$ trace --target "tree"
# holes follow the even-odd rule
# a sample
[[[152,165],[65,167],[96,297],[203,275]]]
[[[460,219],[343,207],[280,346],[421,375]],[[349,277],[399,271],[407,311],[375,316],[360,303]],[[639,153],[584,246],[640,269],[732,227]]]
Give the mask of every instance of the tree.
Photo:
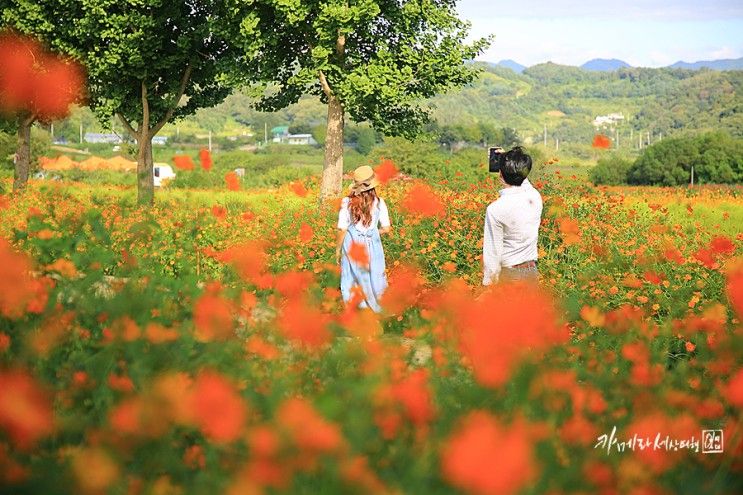
[[[298,101],[303,94],[317,95],[327,106],[327,127],[321,198],[326,199],[340,194],[343,164],[344,122],[347,115],[357,122],[368,121],[377,130],[387,135],[415,136],[428,119],[428,113],[420,104],[421,99],[431,97],[449,88],[471,82],[476,74],[475,67],[464,64],[483,51],[489,43],[489,39],[479,39],[468,45],[464,43],[470,25],[457,18],[454,0],[363,0],[355,2],[344,0],[308,0],[288,2],[284,0],[254,0],[242,15],[241,32],[248,63],[246,69],[274,81],[258,103],[261,109],[276,110]]]
[[[82,72],[79,66],[59,56],[44,49],[36,40],[8,32],[0,35],[0,53],[3,59],[3,70],[0,74],[0,112],[7,118],[2,127],[6,130],[17,134],[16,150],[14,154],[14,176],[13,191],[18,192],[26,187],[31,169],[31,127],[35,121],[47,122],[64,117],[69,113],[70,105],[81,98],[82,80]]]
[[[4,22],[23,32],[35,34],[57,49],[82,62],[87,70],[88,103],[103,124],[115,115],[138,144],[137,186],[139,203],[150,205],[154,199],[152,139],[167,122],[193,113],[199,108],[211,106],[225,98],[229,91],[226,76],[238,57],[227,40],[235,38],[230,31],[235,25],[228,13],[226,2],[199,0],[141,2],[136,0],[6,0],[2,15]]]

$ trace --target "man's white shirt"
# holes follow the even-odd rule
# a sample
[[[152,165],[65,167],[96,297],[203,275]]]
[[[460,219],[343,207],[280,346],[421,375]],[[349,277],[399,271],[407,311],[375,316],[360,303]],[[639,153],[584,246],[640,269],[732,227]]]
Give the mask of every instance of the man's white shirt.
[[[487,207],[485,218],[483,246],[483,285],[489,285],[498,281],[502,267],[511,267],[530,260],[537,260],[538,254],[537,243],[543,205],[540,193],[526,178],[521,186],[513,186],[502,189],[499,198]]]

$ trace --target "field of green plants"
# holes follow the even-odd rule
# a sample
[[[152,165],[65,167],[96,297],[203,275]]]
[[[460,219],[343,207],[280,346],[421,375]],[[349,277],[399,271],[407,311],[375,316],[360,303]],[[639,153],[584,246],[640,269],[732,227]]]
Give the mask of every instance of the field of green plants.
[[[243,190],[237,187],[162,189],[152,210],[137,208],[134,188],[34,180],[23,195],[0,195],[0,494],[204,494],[320,493],[475,494],[545,493],[724,494],[743,493],[743,190],[740,186],[680,188],[600,187],[549,169],[533,180],[545,203],[539,244],[541,288],[503,284],[486,291],[480,284],[483,218],[486,206],[497,197],[499,185],[490,179],[475,182],[460,174],[434,182],[392,177],[379,191],[389,205],[394,232],[383,239],[390,283],[382,315],[342,307],[338,267],[333,263],[337,203],[318,207],[316,178],[306,177],[279,188]],[[723,453],[703,453],[720,445],[703,437],[703,430],[723,430]]]

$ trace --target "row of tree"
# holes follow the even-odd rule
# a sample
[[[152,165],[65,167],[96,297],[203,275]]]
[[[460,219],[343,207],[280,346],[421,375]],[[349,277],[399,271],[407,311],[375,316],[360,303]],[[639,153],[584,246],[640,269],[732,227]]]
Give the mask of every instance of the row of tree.
[[[489,38],[466,43],[469,25],[457,17],[454,0],[368,0],[350,3],[342,0],[309,0],[295,3],[281,0],[256,0],[251,2],[191,0],[176,2],[143,2],[136,0],[0,0],[0,14],[6,27],[42,40],[52,49],[81,63],[86,69],[86,102],[101,120],[107,122],[114,115],[138,144],[138,201],[144,205],[153,203],[152,139],[166,123],[222,101],[234,87],[250,87],[258,97],[254,106],[270,112],[297,102],[304,95],[314,95],[327,105],[327,124],[321,197],[337,196],[341,189],[345,118],[368,122],[378,131],[391,135],[415,136],[429,120],[420,100],[472,81],[477,71],[466,63],[487,48]]]
[[[698,184],[711,183],[743,184],[743,139],[734,138],[723,131],[698,135],[665,139],[644,149],[640,156],[634,161],[620,155],[602,158],[591,172],[591,178],[594,183],[611,185],[628,184],[673,186],[689,184],[693,181]]]

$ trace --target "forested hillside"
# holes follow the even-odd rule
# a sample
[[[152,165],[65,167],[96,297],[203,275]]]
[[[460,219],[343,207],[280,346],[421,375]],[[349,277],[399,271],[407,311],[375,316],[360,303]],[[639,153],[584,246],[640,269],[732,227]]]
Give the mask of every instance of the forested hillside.
[[[503,67],[481,64],[482,74],[474,85],[431,99],[430,104],[434,121],[428,130],[444,144],[456,142],[491,143],[495,130],[513,127],[524,142],[542,142],[546,128],[548,145],[553,146],[557,138],[561,146],[588,145],[596,131],[592,121],[598,116],[621,112],[625,119],[616,125],[597,129],[618,139],[621,147],[632,148],[672,135],[721,129],[736,137],[743,137],[743,71],[625,68],[612,72],[597,72],[548,63],[531,67],[519,74]],[[318,100],[307,98],[282,111],[274,113],[257,112],[251,108],[251,97],[237,92],[215,108],[202,110],[176,125],[166,126],[161,133],[175,140],[203,139],[210,130],[216,138],[237,138],[241,141],[262,141],[274,126],[288,125],[292,133],[312,133],[322,144],[326,110]],[[86,130],[97,130],[92,118],[80,110],[57,128],[57,133],[75,141],[81,119]],[[347,137],[349,141],[367,146],[380,138],[368,126],[349,123]]]

